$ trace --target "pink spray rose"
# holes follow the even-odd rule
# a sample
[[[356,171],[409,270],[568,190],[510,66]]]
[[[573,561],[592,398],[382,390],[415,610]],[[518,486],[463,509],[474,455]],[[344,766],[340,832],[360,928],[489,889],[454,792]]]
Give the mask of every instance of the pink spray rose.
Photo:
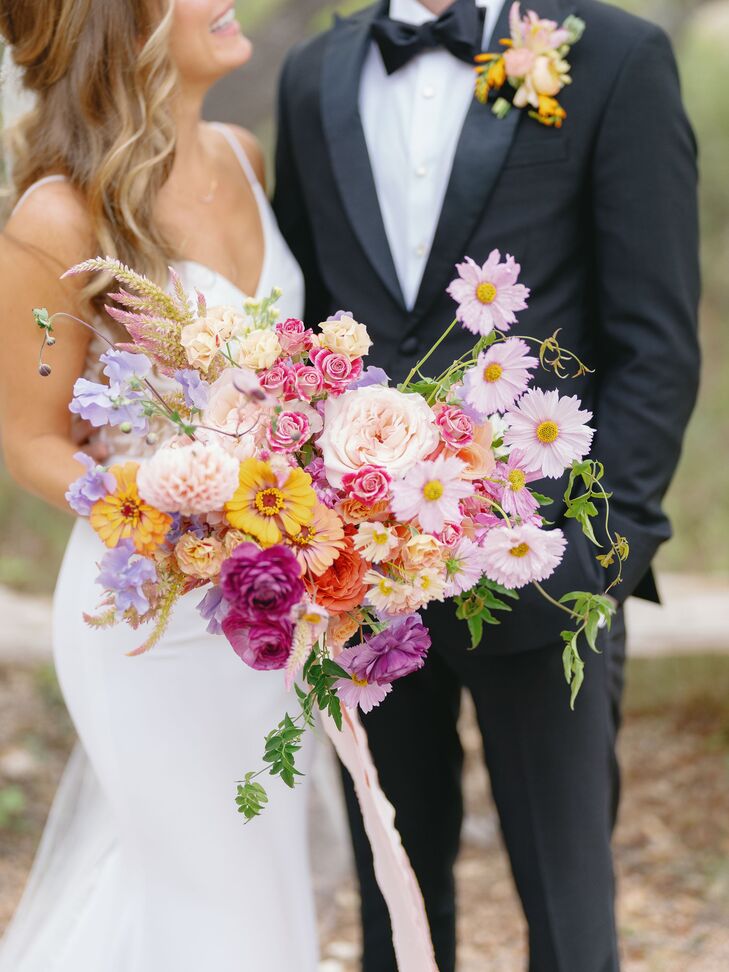
[[[442,404],[434,407],[434,413],[436,417],[436,423],[446,444],[450,447],[457,450],[471,444],[474,438],[474,423],[464,411],[457,406]]]
[[[306,415],[300,412],[291,412],[285,411],[273,418],[267,433],[267,439],[272,451],[283,453],[293,452],[304,444],[311,435],[311,428],[309,420]]]
[[[307,328],[301,320],[291,318],[283,322],[278,323],[275,328],[282,350],[287,354],[292,356],[310,350],[313,345],[313,331]]]
[[[346,495],[355,499],[367,506],[372,506],[377,503],[386,500],[389,494],[392,478],[384,468],[370,464],[362,466],[357,471],[343,475],[342,487]]]
[[[344,354],[321,347],[310,351],[310,359],[313,365],[321,374],[324,388],[333,394],[341,394],[354,382],[358,380],[362,373],[362,358],[350,359]]]

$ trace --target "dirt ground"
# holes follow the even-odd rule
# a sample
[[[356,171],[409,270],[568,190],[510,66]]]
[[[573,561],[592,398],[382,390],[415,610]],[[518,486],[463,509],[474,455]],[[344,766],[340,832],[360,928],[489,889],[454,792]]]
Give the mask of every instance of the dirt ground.
[[[619,919],[626,972],[717,972],[729,968],[729,704],[723,691],[711,695],[698,690],[683,697],[630,705],[621,743],[625,795],[615,844],[619,881]],[[20,894],[56,783],[73,738],[51,670],[45,666],[27,668],[0,665],[0,930],[7,922]],[[478,736],[467,716],[463,731],[469,758],[466,781],[470,811],[458,873],[461,910],[460,939],[461,972],[517,972],[525,966],[524,928],[478,758]],[[320,972],[356,972],[358,951],[357,898],[353,883],[346,879],[322,906],[323,957]]]

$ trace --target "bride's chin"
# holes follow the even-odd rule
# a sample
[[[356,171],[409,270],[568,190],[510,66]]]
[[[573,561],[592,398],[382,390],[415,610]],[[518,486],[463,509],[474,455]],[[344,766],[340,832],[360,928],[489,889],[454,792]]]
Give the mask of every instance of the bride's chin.
[[[216,38],[216,62],[225,72],[234,70],[243,66],[252,58],[253,46],[249,38],[239,32],[236,36]]]

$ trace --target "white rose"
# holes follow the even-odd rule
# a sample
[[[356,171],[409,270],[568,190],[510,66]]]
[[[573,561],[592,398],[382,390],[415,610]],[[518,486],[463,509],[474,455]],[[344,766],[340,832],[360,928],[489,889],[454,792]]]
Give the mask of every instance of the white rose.
[[[198,368],[207,373],[212,362],[227,339],[224,324],[212,318],[206,317],[198,319],[183,328],[180,334],[180,342],[185,350],[188,362],[191,367]]]
[[[341,487],[343,476],[369,464],[384,467],[394,479],[402,476],[419,461],[431,454],[439,444],[439,435],[432,410],[421,396],[379,386],[371,386],[349,391],[340,396],[327,399],[324,412],[324,430],[318,440],[323,456],[327,478],[333,487]]]
[[[359,323],[349,316],[345,315],[341,319],[333,321],[327,321],[320,324],[319,344],[335,352],[341,353],[352,359],[365,356],[372,345],[366,326]]]
[[[264,370],[271,367],[282,352],[278,337],[273,330],[259,328],[253,330],[240,342],[239,353],[239,364],[257,370]]]

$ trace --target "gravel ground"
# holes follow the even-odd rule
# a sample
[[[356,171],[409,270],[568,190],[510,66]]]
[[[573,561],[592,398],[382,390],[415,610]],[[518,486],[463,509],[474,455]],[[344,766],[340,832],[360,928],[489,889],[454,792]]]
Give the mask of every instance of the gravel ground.
[[[619,916],[626,972],[718,972],[729,967],[729,710],[722,692],[706,695],[692,690],[688,698],[629,709],[621,745],[625,784],[621,820],[616,839],[619,880]],[[21,891],[53,792],[73,737],[49,666],[0,665],[0,930],[7,923]],[[524,928],[478,757],[479,737],[467,712],[462,730],[469,755],[466,782],[470,811],[458,873],[461,908],[461,972],[517,972],[525,963]],[[358,951],[357,898],[353,883],[347,876],[322,896],[323,972],[356,972]]]

